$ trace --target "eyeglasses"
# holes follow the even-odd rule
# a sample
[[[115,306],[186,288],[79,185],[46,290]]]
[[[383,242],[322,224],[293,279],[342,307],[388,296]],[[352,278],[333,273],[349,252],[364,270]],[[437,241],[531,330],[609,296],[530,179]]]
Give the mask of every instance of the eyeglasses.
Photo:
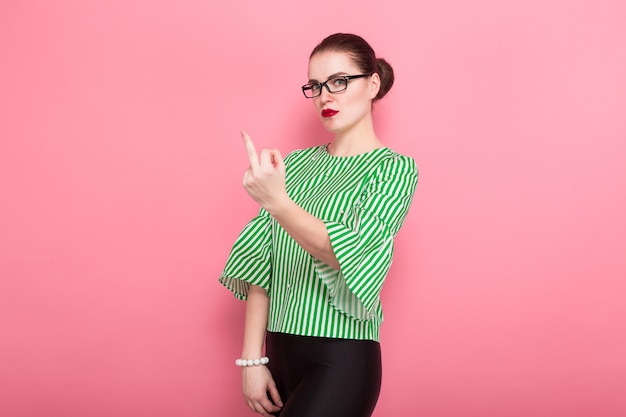
[[[339,76],[335,76],[330,78],[324,82],[309,83],[302,86],[303,95],[307,98],[314,98],[319,96],[322,91],[322,87],[325,87],[329,93],[337,93],[346,90],[348,85],[349,80],[370,76],[371,72],[366,74]]]

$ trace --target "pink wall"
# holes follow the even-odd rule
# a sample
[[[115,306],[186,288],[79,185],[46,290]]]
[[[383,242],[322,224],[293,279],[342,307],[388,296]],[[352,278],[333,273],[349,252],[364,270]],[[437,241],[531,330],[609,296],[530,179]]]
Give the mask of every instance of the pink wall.
[[[397,240],[396,260],[383,293],[386,317],[382,333],[385,368],[383,390],[375,416],[523,416],[612,417],[626,414],[626,176],[623,165],[626,153],[626,8],[622,0],[550,1],[447,0],[432,2],[350,0],[309,4],[284,1],[92,1],[54,1],[2,2],[0,12],[0,415],[9,417],[250,416],[240,396],[239,372],[232,362],[240,351],[243,306],[216,282],[233,240],[256,207],[239,185],[247,161],[238,132],[245,127],[260,146],[276,146],[285,152],[329,140],[298,88],[305,81],[308,52],[323,36],[339,30],[360,33],[396,67],[397,85],[376,110],[378,134],[391,147],[417,158],[421,175],[414,205]]]

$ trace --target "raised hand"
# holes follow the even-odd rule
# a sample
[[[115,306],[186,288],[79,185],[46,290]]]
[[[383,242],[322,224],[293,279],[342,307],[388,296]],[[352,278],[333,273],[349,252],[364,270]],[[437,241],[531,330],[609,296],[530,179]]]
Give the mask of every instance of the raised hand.
[[[285,167],[283,159],[280,153],[277,149],[262,149],[260,155],[257,152],[253,142],[247,132],[242,131],[242,137],[245,145],[249,160],[250,166],[243,176],[242,184],[250,196],[264,208],[269,211],[288,198],[285,185]]]

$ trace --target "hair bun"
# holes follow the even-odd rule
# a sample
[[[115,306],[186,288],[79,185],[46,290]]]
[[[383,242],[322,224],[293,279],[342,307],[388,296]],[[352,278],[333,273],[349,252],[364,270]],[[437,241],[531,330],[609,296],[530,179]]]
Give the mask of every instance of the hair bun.
[[[378,100],[382,98],[386,95],[393,85],[395,77],[393,69],[389,63],[385,59],[381,58],[377,58],[376,61],[377,67],[377,71],[379,75],[381,80],[381,84],[380,89],[374,100]]]

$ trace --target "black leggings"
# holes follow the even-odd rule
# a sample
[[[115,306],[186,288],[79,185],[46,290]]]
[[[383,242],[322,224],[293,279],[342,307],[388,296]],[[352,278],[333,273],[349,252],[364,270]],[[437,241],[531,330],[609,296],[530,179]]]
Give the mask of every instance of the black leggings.
[[[380,391],[382,373],[380,343],[369,340],[354,340],[299,336],[281,333],[268,332],[266,339],[266,350],[270,360],[268,366],[272,374],[284,405],[281,411],[275,415],[282,417],[368,417],[373,413]]]

